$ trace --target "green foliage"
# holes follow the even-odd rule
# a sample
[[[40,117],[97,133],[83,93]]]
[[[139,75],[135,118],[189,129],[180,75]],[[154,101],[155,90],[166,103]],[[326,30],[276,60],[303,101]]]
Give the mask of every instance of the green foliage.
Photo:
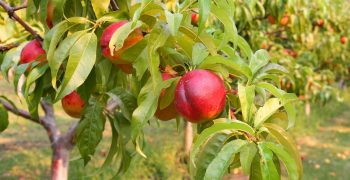
[[[76,136],[77,134],[77,145],[85,165],[89,162],[91,158],[94,154],[96,148],[100,141],[101,141],[106,119],[103,113],[104,108],[105,104],[103,97],[96,97],[92,96],[89,100],[87,107],[85,108],[85,112],[78,126]]]
[[[7,130],[8,124],[9,126],[8,113],[4,106],[1,103],[0,108],[0,132],[3,132],[6,128]]]
[[[19,59],[27,34],[21,38],[12,38],[22,45],[8,51],[1,62],[1,72],[7,80],[11,68],[13,67],[15,91],[22,90],[30,113],[38,119],[38,107],[41,99],[55,103],[76,89],[87,103],[79,123],[76,141],[85,165],[89,162],[102,138],[106,119],[110,122],[112,134],[111,146],[102,169],[115,165],[116,178],[125,172],[136,153],[146,157],[144,150],[146,143],[143,132],[144,127],[153,121],[153,117],[158,108],[163,109],[169,106],[173,101],[178,80],[183,74],[194,69],[206,69],[217,73],[223,80],[228,91],[225,109],[217,118],[198,125],[198,135],[194,142],[190,156],[190,175],[196,179],[220,179],[230,169],[240,166],[253,179],[281,179],[280,161],[285,165],[290,179],[301,179],[303,174],[299,154],[286,130],[294,126],[296,117],[294,106],[297,96],[291,92],[304,96],[307,101],[319,99],[324,102],[330,99],[336,92],[332,86],[335,80],[345,80],[348,65],[346,48],[349,43],[332,48],[328,44],[334,44],[336,37],[349,34],[346,22],[342,22],[333,12],[339,9],[338,5],[330,5],[328,1],[320,0],[316,2],[287,0],[247,1],[206,0],[196,1],[154,1],[150,0],[134,1],[123,0],[117,1],[119,9],[114,11],[109,0],[98,1],[94,0],[83,1],[73,0],[29,0],[25,18],[39,22],[31,24],[44,38],[42,45],[46,52],[46,61],[42,63],[34,62],[19,65]],[[98,43],[104,28],[110,24],[123,20],[128,21],[110,35],[108,48],[117,60],[122,60],[125,66],[131,68],[131,74],[126,74],[101,53]],[[126,40],[136,29],[142,31],[144,38],[126,49]],[[52,2],[54,27],[49,30],[46,25],[46,18],[50,10],[48,4]],[[327,19],[327,24],[323,27],[306,22],[313,22],[319,18]],[[198,26],[190,24],[192,13],[199,13]],[[163,82],[161,73],[171,73],[177,77]],[[265,50],[259,50],[262,43],[266,43]],[[116,102],[118,106],[110,109],[110,105]],[[280,120],[288,121],[287,128]],[[129,142],[133,143],[133,148],[127,147]],[[280,23],[288,17],[287,24]],[[337,67],[332,65],[329,61],[337,63]],[[321,6],[323,12],[316,12]],[[25,83],[19,84],[21,77]],[[228,92],[238,90],[237,94]],[[272,17],[275,22],[270,22]]]

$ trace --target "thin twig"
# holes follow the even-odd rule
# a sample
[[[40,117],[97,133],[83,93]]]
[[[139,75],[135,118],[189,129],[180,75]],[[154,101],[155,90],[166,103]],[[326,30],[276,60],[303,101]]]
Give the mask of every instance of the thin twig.
[[[34,117],[30,115],[30,113],[24,110],[16,108],[17,107],[14,107],[9,103],[1,99],[0,98],[0,103],[9,111],[16,115],[20,116],[33,122],[40,124],[39,120],[34,118]]]
[[[48,134],[50,141],[50,142],[54,143],[59,137],[60,133],[56,126],[54,119],[54,117],[52,105],[44,101],[40,101],[45,113],[45,117],[39,117],[39,119],[34,118],[29,112],[15,107],[8,102],[4,100],[0,99],[0,103],[9,111],[14,114],[36,123],[41,125],[44,127]]]
[[[23,6],[15,8],[12,7],[6,3],[4,1],[0,0],[0,6],[8,13],[9,17],[15,20],[27,31],[31,34],[38,40],[42,41],[44,39],[33,29],[24,21],[15,13],[15,11],[21,9],[25,7]]]
[[[0,45],[0,52],[5,52],[9,50],[18,46],[18,44],[16,43],[12,44],[4,45]]]
[[[115,11],[119,10],[118,4],[117,4],[115,0],[111,0],[110,3],[112,10]]]
[[[15,11],[27,8],[27,7],[26,3],[25,5],[22,5],[17,7],[13,7],[13,11]]]

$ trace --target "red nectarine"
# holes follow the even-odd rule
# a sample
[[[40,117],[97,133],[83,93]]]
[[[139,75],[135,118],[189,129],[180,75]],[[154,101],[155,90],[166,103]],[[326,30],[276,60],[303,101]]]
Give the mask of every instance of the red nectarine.
[[[20,59],[20,64],[23,64],[28,63],[33,61],[37,61],[42,62],[46,60],[45,51],[42,47],[41,44],[42,43],[38,40],[33,40],[31,41],[25,45],[21,52]]]
[[[178,112],[187,120],[194,123],[198,123],[215,118],[221,113],[224,108],[226,100],[226,92],[223,80],[219,76],[212,72],[207,70],[194,70],[187,73],[182,77],[177,85],[175,93],[175,106]]]
[[[127,23],[129,21],[124,20],[112,24],[107,27],[103,32],[101,36],[100,43],[101,49],[102,47],[102,52],[103,56],[112,61],[112,63],[117,64],[129,64],[130,61],[124,60],[120,57],[123,51],[129,48],[137,43],[143,39],[143,35],[141,29],[135,29],[125,40],[122,48],[113,52],[113,55],[111,55],[109,44],[110,41],[114,32]]]
[[[61,100],[62,106],[65,112],[70,116],[74,118],[80,118],[85,105],[85,102],[76,91],[73,91],[73,92],[66,96]]]

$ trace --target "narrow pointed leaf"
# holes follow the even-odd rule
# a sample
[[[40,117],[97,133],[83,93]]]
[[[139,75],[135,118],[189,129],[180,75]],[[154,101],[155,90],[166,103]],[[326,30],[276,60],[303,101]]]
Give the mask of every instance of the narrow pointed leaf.
[[[93,32],[89,33],[83,35],[73,46],[69,54],[69,57],[63,81],[61,85],[58,90],[57,96],[56,97],[56,101],[62,98],[71,92],[79,87],[86,79],[94,66],[96,59],[97,37]]]
[[[218,154],[209,165],[206,171],[205,175],[203,179],[206,180],[217,180],[222,179],[222,178],[227,171],[227,169],[230,165],[231,164],[236,153],[240,152],[241,148],[249,142],[242,140],[238,139],[230,142],[225,145]]]

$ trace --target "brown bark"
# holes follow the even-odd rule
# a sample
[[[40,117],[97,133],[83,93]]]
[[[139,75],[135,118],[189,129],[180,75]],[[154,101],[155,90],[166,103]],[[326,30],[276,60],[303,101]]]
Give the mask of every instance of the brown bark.
[[[311,112],[311,105],[309,101],[307,101],[305,105],[305,114],[308,116],[310,116]]]

